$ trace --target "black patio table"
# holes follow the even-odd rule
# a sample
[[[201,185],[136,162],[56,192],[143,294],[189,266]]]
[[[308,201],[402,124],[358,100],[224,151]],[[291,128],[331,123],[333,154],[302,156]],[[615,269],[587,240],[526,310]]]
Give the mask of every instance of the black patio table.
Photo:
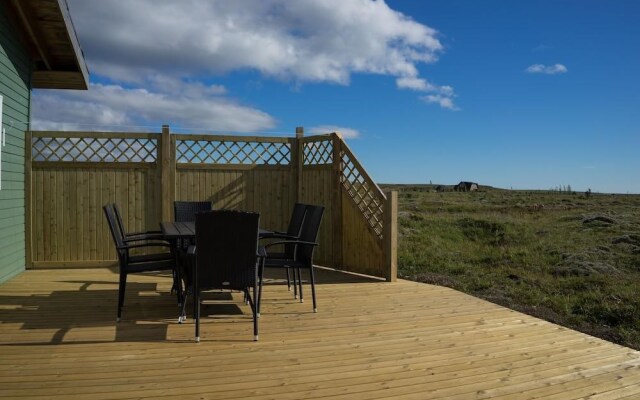
[[[195,238],[195,222],[192,221],[188,222],[181,222],[169,221],[167,222],[161,222],[161,229],[163,234],[166,239],[172,242],[180,240],[188,241]],[[266,237],[272,235],[273,231],[263,229],[259,229],[259,237]]]
[[[161,228],[162,232],[166,239],[172,241],[176,241],[180,239],[186,240],[195,238],[195,222],[176,222],[173,221],[169,222],[161,222]]]

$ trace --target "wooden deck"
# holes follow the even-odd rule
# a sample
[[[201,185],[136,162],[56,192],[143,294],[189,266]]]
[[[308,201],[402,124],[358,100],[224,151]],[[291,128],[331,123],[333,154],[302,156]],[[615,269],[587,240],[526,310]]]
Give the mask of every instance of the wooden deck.
[[[248,307],[236,301],[240,295],[220,294],[224,304],[205,307],[201,344],[193,343],[193,320],[178,325],[175,301],[168,293],[171,281],[165,276],[131,276],[122,323],[115,324],[117,275],[109,269],[29,271],[0,286],[0,399],[122,399],[129,398],[178,399],[306,399],[326,397],[348,399],[493,399],[605,399],[640,398],[640,353],[488,303],[446,288],[404,281],[385,283],[334,273],[323,273],[318,288],[319,314],[312,314],[310,303],[296,303],[284,285],[274,282],[266,288],[258,342],[253,342]]]

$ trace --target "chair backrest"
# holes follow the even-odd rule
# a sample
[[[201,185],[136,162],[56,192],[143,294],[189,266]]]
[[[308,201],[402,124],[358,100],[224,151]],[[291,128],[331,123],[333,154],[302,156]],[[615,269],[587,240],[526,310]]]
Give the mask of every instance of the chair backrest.
[[[312,242],[316,242],[317,240],[320,227],[324,211],[324,207],[315,205],[307,205],[306,212],[299,237],[301,241]],[[296,261],[302,262],[310,266],[313,262],[313,254],[316,246],[302,244],[297,246],[296,253]]]
[[[233,289],[240,290],[255,285],[257,278],[257,258],[259,223],[259,214],[232,210],[217,210],[198,213],[196,217],[196,265],[194,277],[194,283],[196,290],[219,289]]]
[[[295,203],[294,206],[288,228],[286,234],[297,237],[300,235],[304,219],[306,214],[307,208],[306,204],[299,203]],[[284,246],[284,251],[288,258],[293,258],[296,246],[294,245],[288,244]]]
[[[194,222],[196,219],[196,213],[204,211],[212,211],[212,203],[209,201],[174,201],[174,217],[176,222]]]
[[[114,242],[119,259],[121,259],[124,255],[124,250],[118,250],[118,247],[124,246],[124,236],[118,223],[114,210],[114,204],[108,204],[103,206],[103,210]]]
[[[112,213],[114,217],[117,224],[117,227],[121,234],[123,238],[127,236],[126,232],[121,214],[119,208],[116,203],[112,203],[111,205]]]
[[[294,206],[288,228],[287,230],[287,234],[297,236],[299,235],[307,208],[306,204],[299,203],[295,203]]]

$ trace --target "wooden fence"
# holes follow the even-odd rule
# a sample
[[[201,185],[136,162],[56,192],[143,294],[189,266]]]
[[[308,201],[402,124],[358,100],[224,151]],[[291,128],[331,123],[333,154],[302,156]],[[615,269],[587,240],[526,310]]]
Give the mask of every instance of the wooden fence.
[[[316,264],[395,280],[396,274],[397,196],[395,192],[383,194],[339,135],[335,133],[305,137],[300,127],[294,137],[271,137],[170,134],[169,126],[163,126],[162,133],[28,132],[26,142],[26,200],[27,268],[112,266],[115,261],[115,252],[102,210],[102,204],[118,202],[128,231],[157,230],[160,221],[173,219],[173,200],[211,200],[216,208],[242,209],[261,212],[261,226],[285,231],[294,202],[325,205],[326,209],[320,234]]]

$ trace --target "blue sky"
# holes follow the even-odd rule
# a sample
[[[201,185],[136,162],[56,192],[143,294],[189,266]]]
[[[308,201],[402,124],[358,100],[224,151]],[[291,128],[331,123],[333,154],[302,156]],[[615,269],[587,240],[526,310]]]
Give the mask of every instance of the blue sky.
[[[67,0],[91,73],[92,86],[88,92],[37,91],[34,96],[34,126],[47,129],[158,130],[163,123],[192,132],[293,133],[296,126],[304,126],[309,134],[335,128],[346,133],[348,143],[376,181],[383,183],[456,183],[463,179],[503,188],[542,189],[569,185],[576,190],[640,194],[640,22],[640,1],[519,1],[499,0],[487,1],[343,0],[301,1],[267,0],[168,2],[161,1],[109,2],[90,0]]]

